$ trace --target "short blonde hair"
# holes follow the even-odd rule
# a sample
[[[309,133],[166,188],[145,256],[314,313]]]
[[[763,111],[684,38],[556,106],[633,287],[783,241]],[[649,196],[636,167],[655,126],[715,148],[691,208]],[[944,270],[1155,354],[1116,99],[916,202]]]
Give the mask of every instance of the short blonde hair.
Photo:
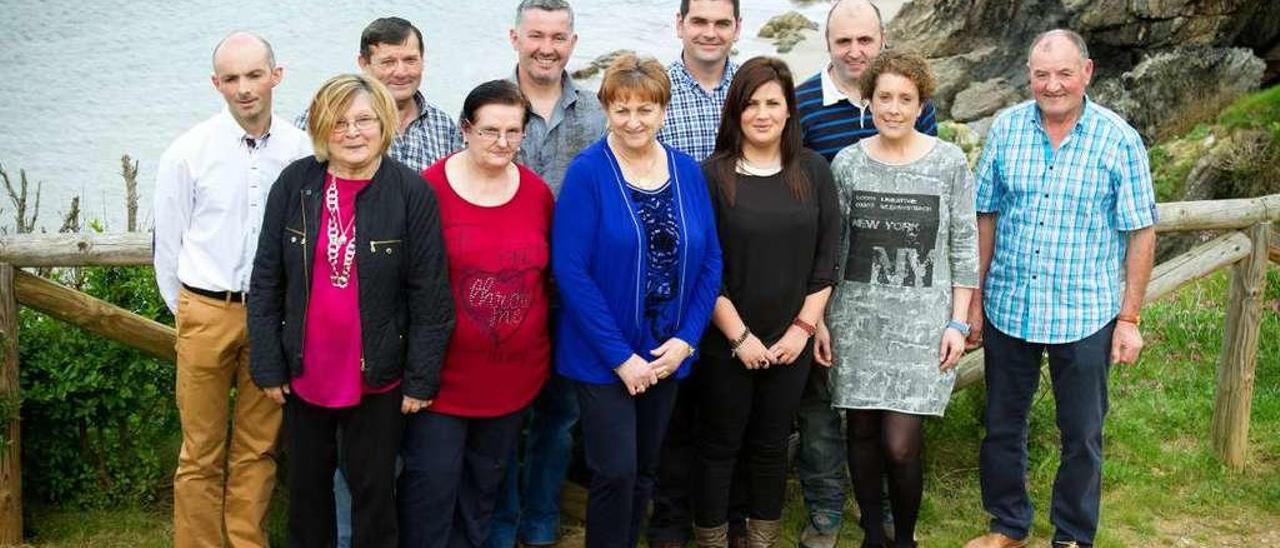
[[[625,53],[616,58],[605,71],[598,93],[598,100],[606,107],[612,103],[630,98],[635,98],[646,101],[652,101],[665,108],[669,104],[671,96],[671,83],[666,69],[653,57],[639,57],[633,53]]]
[[[336,125],[343,117],[358,93],[364,93],[368,95],[373,110],[381,126],[380,132],[379,155],[385,155],[393,142],[398,126],[397,108],[389,90],[379,80],[360,74],[343,74],[332,78],[324,83],[316,93],[309,107],[307,129],[312,141],[315,157],[322,162],[327,161],[329,156],[329,141]]]

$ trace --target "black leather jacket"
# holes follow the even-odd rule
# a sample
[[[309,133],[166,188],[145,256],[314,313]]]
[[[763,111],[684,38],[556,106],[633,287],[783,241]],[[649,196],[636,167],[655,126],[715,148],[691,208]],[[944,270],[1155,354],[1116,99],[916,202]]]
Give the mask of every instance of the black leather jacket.
[[[429,185],[415,171],[385,156],[372,181],[356,195],[356,255],[363,351],[360,369],[367,384],[379,387],[403,378],[404,395],[429,400],[437,393],[445,348],[455,322],[437,201]],[[252,379],[260,387],[279,387],[302,373],[303,336],[311,286],[316,247],[327,165],[310,156],[285,167],[269,193],[251,279],[248,308]]]

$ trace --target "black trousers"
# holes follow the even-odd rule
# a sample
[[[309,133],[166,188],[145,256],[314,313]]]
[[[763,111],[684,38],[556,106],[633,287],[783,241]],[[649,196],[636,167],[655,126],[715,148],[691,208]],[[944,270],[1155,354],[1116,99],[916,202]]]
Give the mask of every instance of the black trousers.
[[[581,423],[586,462],[591,474],[586,521],[586,548],[631,548],[636,546],[653,487],[662,442],[675,400],[677,386],[674,378],[661,381],[638,396],[630,396],[622,382],[607,384],[575,383],[581,411]]]
[[[697,467],[694,476],[694,522],[701,527],[716,527],[728,521],[735,468],[745,468],[746,491],[748,495],[748,518],[774,521],[781,518],[785,497],[788,440],[812,362],[811,346],[791,365],[774,365],[768,369],[748,370],[734,357],[704,355],[695,368],[696,384],[699,391],[697,417]]]
[[[288,396],[285,408],[285,419],[289,435],[289,486],[290,490],[289,529],[290,546],[298,548],[323,548],[335,546],[336,531],[333,483],[337,462],[339,431],[346,462],[346,477],[351,491],[353,508],[352,531],[353,546],[364,548],[396,548],[398,541],[397,516],[395,498],[395,463],[402,435],[401,390],[397,388],[385,393],[365,395],[355,407],[335,409],[311,405],[295,395]]]
[[[423,411],[409,417],[402,449],[404,467],[399,481],[401,548],[468,548],[482,546],[488,537],[498,489],[505,475],[507,463],[518,440],[524,414],[522,410],[498,417],[468,418]]]

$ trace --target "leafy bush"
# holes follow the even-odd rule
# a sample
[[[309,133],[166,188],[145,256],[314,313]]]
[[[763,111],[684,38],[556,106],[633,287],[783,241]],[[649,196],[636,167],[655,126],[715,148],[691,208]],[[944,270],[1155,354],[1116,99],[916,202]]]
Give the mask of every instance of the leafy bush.
[[[21,363],[23,480],[27,497],[64,505],[91,507],[154,502],[170,483],[180,435],[174,398],[174,371],[172,365],[24,308],[19,315],[19,354]],[[159,296],[150,267],[104,267],[54,271],[53,278],[145,317],[172,324],[172,318]]]

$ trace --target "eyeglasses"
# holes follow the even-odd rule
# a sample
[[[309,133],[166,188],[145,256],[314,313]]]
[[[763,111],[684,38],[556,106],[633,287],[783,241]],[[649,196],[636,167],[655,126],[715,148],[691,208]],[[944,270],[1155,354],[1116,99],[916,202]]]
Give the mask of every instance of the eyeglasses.
[[[520,143],[524,137],[524,132],[521,130],[510,130],[504,131],[494,128],[476,128],[474,131],[485,141],[492,143],[498,142],[500,138],[505,138],[508,143],[515,145]]]
[[[346,134],[353,126],[359,132],[366,131],[378,127],[380,122],[376,117],[367,116],[357,118],[352,121],[343,119],[336,122],[333,127],[333,133],[339,135]]]

